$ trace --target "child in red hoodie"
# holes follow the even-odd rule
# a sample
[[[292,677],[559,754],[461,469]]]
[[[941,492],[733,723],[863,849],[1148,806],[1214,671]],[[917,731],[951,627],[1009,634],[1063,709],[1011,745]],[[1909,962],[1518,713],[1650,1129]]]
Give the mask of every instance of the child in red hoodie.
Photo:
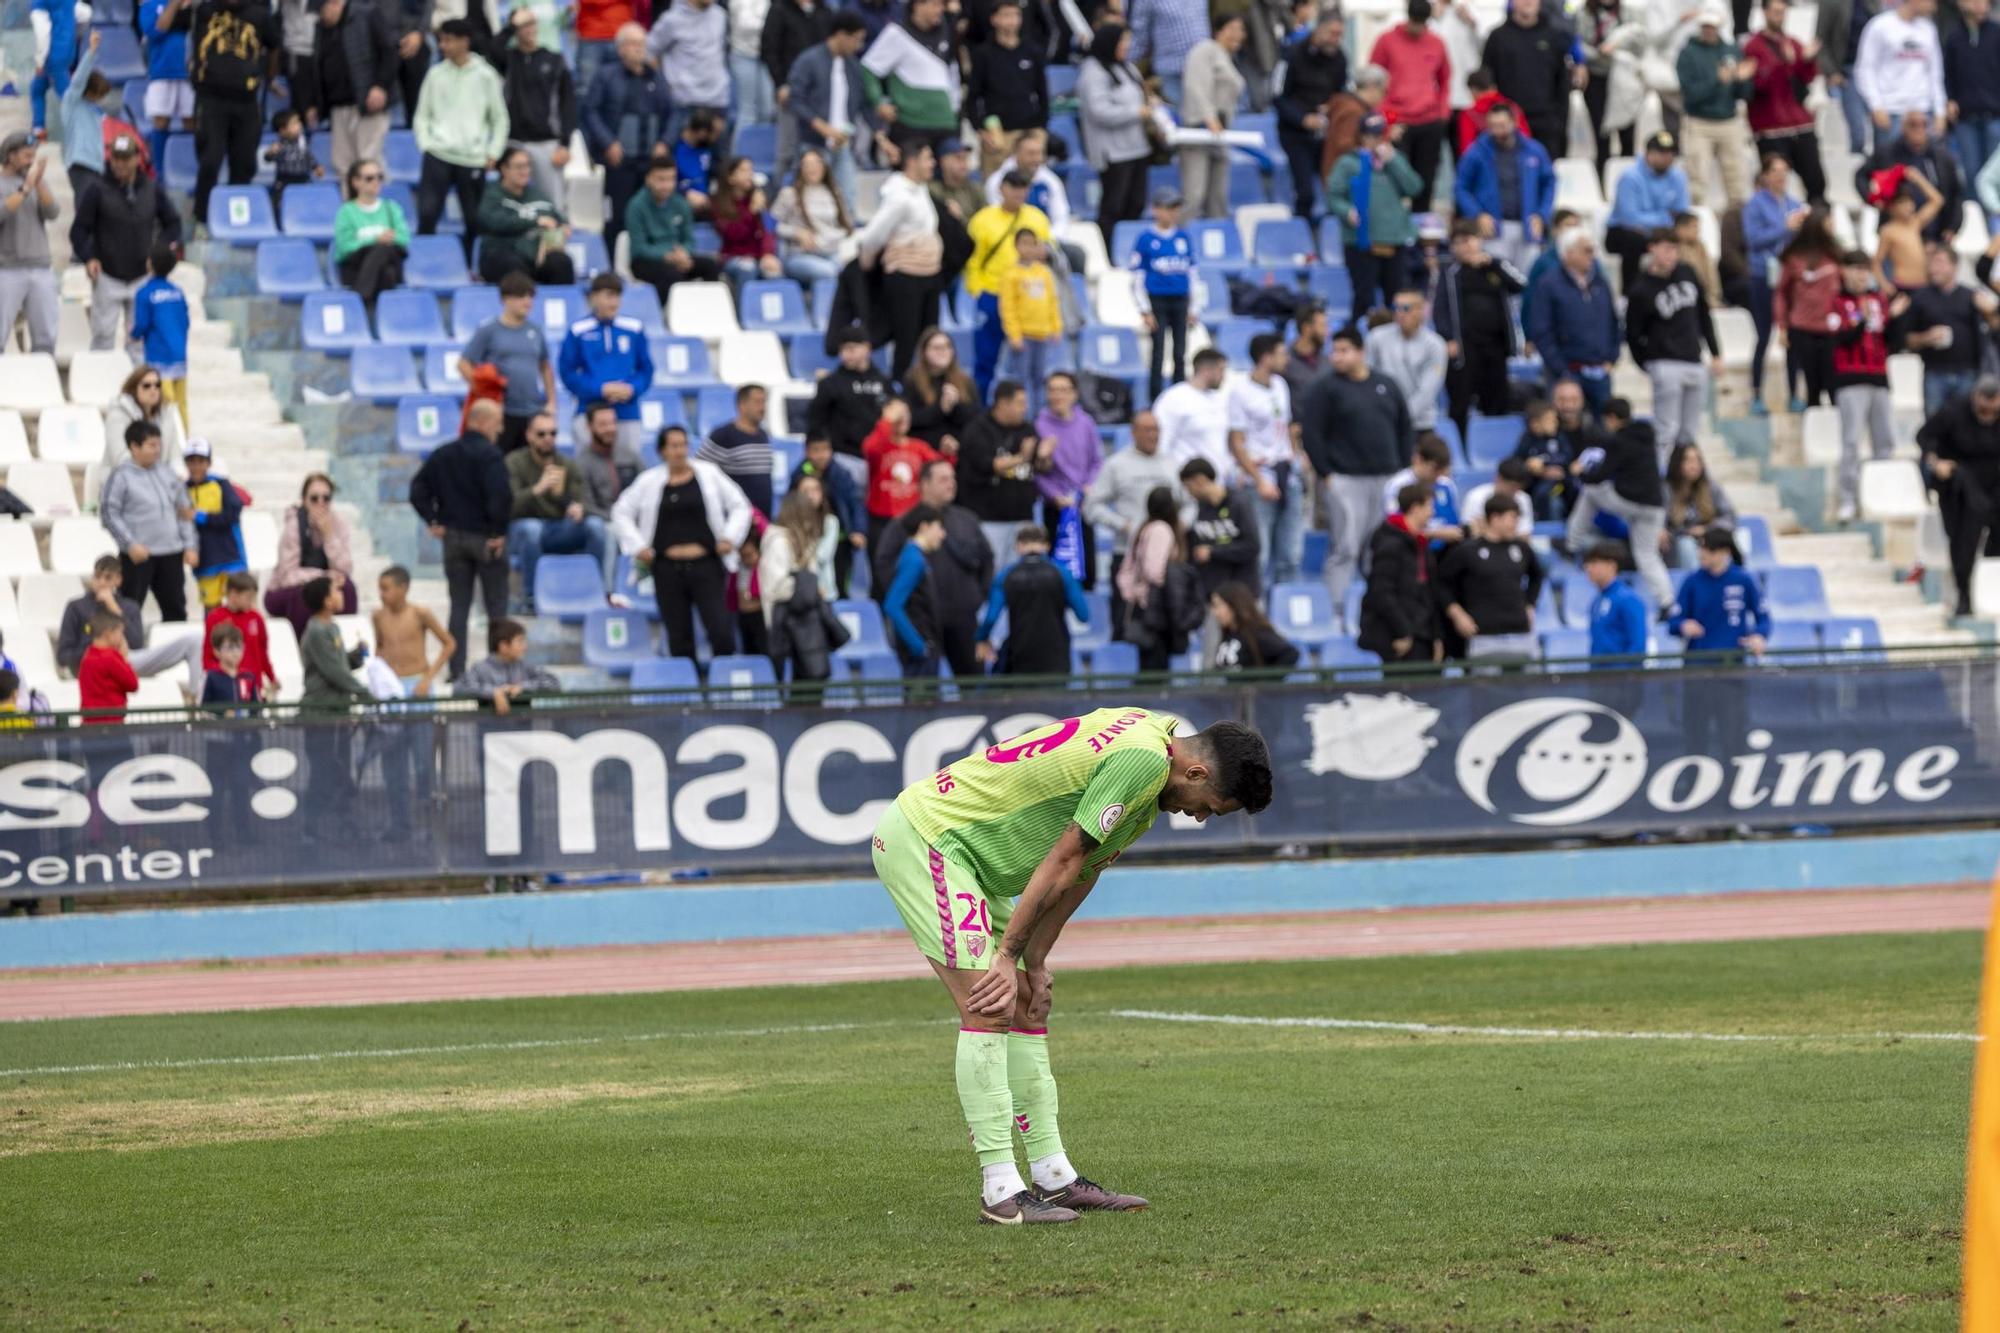
[[[877,546],[883,527],[919,503],[919,480],[926,463],[947,458],[923,440],[909,435],[910,409],[905,401],[893,397],[886,401],[879,422],[863,443],[863,455],[869,467],[869,484],[866,505],[869,518],[868,546],[872,552]]]
[[[1840,257],[1842,292],[1834,300],[1828,319],[1833,342],[1832,361],[1834,397],[1841,426],[1841,457],[1838,472],[1838,521],[1848,523],[1857,519],[1862,429],[1869,431],[1872,457],[1889,458],[1894,446],[1891,397],[1887,369],[1889,324],[1908,308],[1909,296],[1899,292],[1887,300],[1878,288],[1870,257],[1857,249]]]
[[[86,724],[114,724],[124,722],[127,699],[140,688],[138,678],[128,659],[123,618],[101,611],[90,621],[91,641],[79,665],[78,678],[81,707],[89,714],[97,710],[104,710],[85,717]]]
[[[242,637],[243,651],[240,672],[258,682],[259,697],[275,698],[277,683],[268,650],[269,635],[267,623],[256,605],[258,586],[254,576],[244,570],[227,575],[222,603],[207,613],[204,626],[203,668],[214,673],[220,666],[214,647],[214,633],[218,626],[228,624],[238,629]]]

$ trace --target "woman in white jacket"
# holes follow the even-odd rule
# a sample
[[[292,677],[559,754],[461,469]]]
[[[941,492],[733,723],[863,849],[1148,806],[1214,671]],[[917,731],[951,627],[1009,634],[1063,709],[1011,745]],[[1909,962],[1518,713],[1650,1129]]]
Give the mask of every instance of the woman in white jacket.
[[[618,498],[612,510],[612,527],[623,552],[651,573],[659,616],[666,630],[670,655],[694,659],[696,652],[693,616],[698,611],[715,656],[736,652],[736,624],[724,600],[728,578],[738,569],[737,549],[751,530],[752,510],[746,495],[718,466],[690,458],[687,432],[679,426],[668,426],[659,437],[660,464],[641,474]]]
[[[129,375],[105,414],[105,448],[100,465],[106,477],[128,459],[125,429],[135,421],[145,420],[158,426],[162,434],[162,456],[176,475],[185,477],[184,447],[185,435],[179,413],[164,398],[161,371],[149,365],[141,365]]]

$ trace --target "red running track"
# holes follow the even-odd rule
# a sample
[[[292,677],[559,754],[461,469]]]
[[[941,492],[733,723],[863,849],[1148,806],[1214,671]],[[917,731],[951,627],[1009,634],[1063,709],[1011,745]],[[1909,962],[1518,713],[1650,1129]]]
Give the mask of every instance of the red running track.
[[[15,1020],[496,998],[558,996],[880,980],[926,975],[926,965],[900,931],[830,937],[604,948],[460,958],[432,954],[275,961],[217,968],[186,964],[0,974],[0,1019]],[[1058,960],[1064,970],[1155,964],[1281,960],[1972,929],[1986,925],[1991,897],[1983,885],[1887,891],[1790,892],[1506,907],[1410,909],[1308,915],[1076,923],[1064,934]]]

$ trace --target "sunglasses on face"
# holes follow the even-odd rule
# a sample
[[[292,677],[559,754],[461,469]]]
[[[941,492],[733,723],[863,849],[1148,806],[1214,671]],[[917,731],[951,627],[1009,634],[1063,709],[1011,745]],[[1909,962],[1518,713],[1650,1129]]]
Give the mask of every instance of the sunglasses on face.
[[[1421,304],[1412,302],[1396,302],[1393,308],[1399,312],[1415,311],[1421,309]]]
[[[162,386],[162,382],[157,379],[150,379],[141,382],[138,387],[144,389],[159,390]]]
[[[306,496],[307,502],[315,504],[328,503],[332,497],[330,493],[314,493]]]
[[[527,436],[532,439],[551,439],[555,438],[554,430],[530,431]]]
[[[366,183],[380,182],[384,176],[378,172],[371,172],[369,173],[362,173],[356,176],[357,182]]]

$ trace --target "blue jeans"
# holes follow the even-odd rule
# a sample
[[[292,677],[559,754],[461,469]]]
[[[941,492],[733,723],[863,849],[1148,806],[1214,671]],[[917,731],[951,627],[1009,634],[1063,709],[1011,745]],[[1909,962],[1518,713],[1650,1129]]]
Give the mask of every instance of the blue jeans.
[[[582,98],[600,67],[617,59],[615,43],[611,41],[579,41],[576,46],[576,70],[575,87],[578,98]]]
[[[1923,380],[1923,395],[1926,418],[1933,417],[1952,399],[1969,394],[1977,376],[1974,370],[1943,371],[1926,369]]]
[[[1299,580],[1303,555],[1306,499],[1301,472],[1296,464],[1287,464],[1278,468],[1279,499],[1267,502],[1258,494],[1257,501],[1263,584],[1263,592],[1275,584]]]
[[[1006,376],[1022,383],[1026,391],[1028,402],[1027,413],[1031,422],[1044,406],[1044,387],[1053,340],[1024,339],[1019,349],[1007,346],[1003,363]]]
[[[532,599],[537,566],[542,555],[586,553],[596,557],[601,568],[607,567],[610,547],[608,529],[603,519],[588,514],[579,521],[561,520],[517,519],[509,525],[508,548],[520,566],[527,595]]]
[[[767,124],[775,122],[777,110],[775,94],[768,71],[760,59],[731,51],[727,57],[735,98],[735,120],[737,124]]]
[[[824,255],[794,254],[784,258],[784,271],[786,276],[800,283],[806,290],[809,301],[812,284],[819,279],[837,279],[838,267],[834,260]]]
[[[1962,117],[1960,121],[1951,127],[1951,140],[1954,151],[1958,154],[1964,176],[1969,181],[1976,177],[1983,166],[2000,148],[2000,117]]]
[[[1850,149],[1855,155],[1865,157],[1869,150],[1870,136],[1873,129],[1868,108],[1854,85],[1854,69],[1851,65],[1843,70],[1844,78],[1838,92],[1842,112],[1848,128]]]

